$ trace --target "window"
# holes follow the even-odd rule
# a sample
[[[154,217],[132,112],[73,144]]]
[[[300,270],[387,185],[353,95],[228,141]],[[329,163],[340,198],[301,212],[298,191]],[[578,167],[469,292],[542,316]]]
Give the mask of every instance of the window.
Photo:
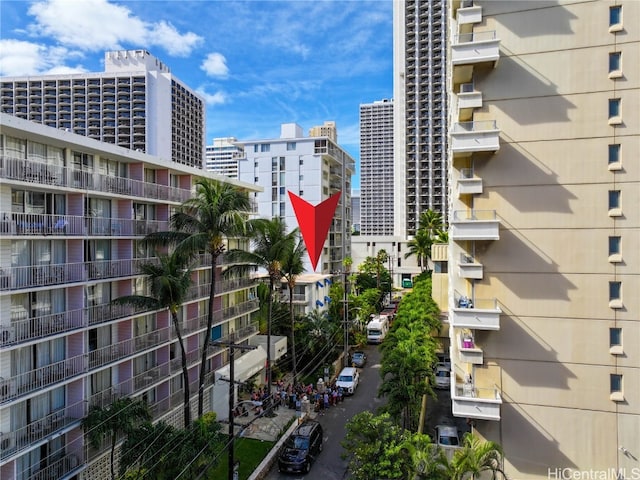
[[[622,344],[622,329],[620,328],[610,328],[609,331],[610,347],[621,346]]]
[[[608,104],[608,116],[610,124],[618,124],[622,122],[620,118],[621,114],[621,100],[618,98],[614,99],[609,99]]]
[[[296,150],[296,142],[287,142],[286,147],[287,150],[290,151]]]
[[[620,355],[624,354],[623,346],[622,341],[622,328],[614,327],[609,329],[609,334],[610,348],[609,350],[611,355]]]
[[[608,193],[608,200],[609,210],[620,209],[620,193],[622,193],[618,190],[610,190]]]
[[[621,292],[621,281],[609,281],[609,307],[614,309],[618,308],[622,308],[623,304],[622,305]]]
[[[304,165],[304,161],[301,157],[299,160],[299,165]]]
[[[623,376],[620,374],[610,374],[610,399],[616,401],[624,401],[623,390]]]
[[[609,10],[609,26],[612,27],[621,26],[622,22],[622,6],[611,6]]]
[[[270,144],[261,144],[260,147],[260,151],[263,152],[269,152],[270,150]]]
[[[609,54],[609,73],[615,72],[619,72],[621,69],[621,52],[612,52],[610,53]]]
[[[254,147],[254,153],[260,152],[259,151],[259,146],[260,145],[256,144],[252,147]]]
[[[618,164],[620,163],[620,144],[610,144],[608,147],[608,163],[609,165]]]
[[[304,180],[304,175],[299,175],[299,180],[302,181]]]
[[[621,237],[619,236],[609,236],[609,245],[608,249],[609,255],[609,262],[619,262],[622,260],[621,255],[621,247],[620,249]]]

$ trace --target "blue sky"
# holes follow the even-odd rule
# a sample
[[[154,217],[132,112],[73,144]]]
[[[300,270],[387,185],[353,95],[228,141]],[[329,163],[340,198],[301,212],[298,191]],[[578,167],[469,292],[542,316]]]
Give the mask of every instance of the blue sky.
[[[241,140],[279,137],[281,123],[297,122],[307,134],[310,127],[335,120],[338,130],[338,143],[359,162],[359,104],[392,97],[392,0],[301,0],[290,2],[272,0],[244,1],[219,0],[175,1],[44,0],[40,1],[1,0],[0,5],[0,76],[103,71],[104,52],[108,50],[144,48],[168,65],[174,75],[207,99],[207,144],[215,137],[234,136]],[[355,189],[360,184],[358,175],[353,182]]]

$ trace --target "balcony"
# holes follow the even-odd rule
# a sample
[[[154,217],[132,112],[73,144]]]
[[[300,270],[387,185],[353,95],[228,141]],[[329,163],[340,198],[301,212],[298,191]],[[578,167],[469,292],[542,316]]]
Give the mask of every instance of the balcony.
[[[465,296],[461,296],[456,299],[456,305],[450,313],[450,324],[455,328],[485,330],[500,330],[500,316],[502,312],[498,305],[497,299],[476,299],[470,300]]]
[[[456,241],[469,240],[499,240],[499,230],[500,222],[496,214],[495,210],[471,210],[457,210],[453,212],[453,216],[450,221],[451,221],[450,235],[452,240]]]
[[[27,313],[24,309],[15,313],[12,312],[10,326],[0,326],[0,331],[2,334],[0,340],[0,345],[5,346],[33,340],[81,328],[86,326],[83,316],[82,311],[78,309],[58,313],[42,315],[31,318],[27,318]]]
[[[457,96],[458,118],[461,121],[466,121],[471,120],[473,114],[473,110],[477,108],[481,108],[483,104],[482,95],[481,91],[476,91],[473,83],[465,83],[460,85],[459,92]]]
[[[483,182],[481,178],[474,176],[473,169],[462,169],[460,172],[460,176],[457,181],[457,190],[458,198],[463,195],[470,195],[481,194],[483,191]]]
[[[452,398],[452,412],[454,416],[458,417],[498,421],[501,419],[500,414],[500,408],[502,401],[499,389],[497,387],[491,388],[477,388],[470,384],[461,384],[457,383],[452,385],[451,400]]]
[[[500,144],[499,139],[500,131],[497,127],[495,120],[487,120],[483,121],[474,121],[454,123],[451,130],[451,147],[454,154],[481,152],[494,153],[499,150]]]
[[[461,65],[473,65],[487,63],[491,63],[495,65],[499,59],[499,50],[500,40],[497,38],[496,31],[484,31],[482,32],[476,32],[464,33],[454,36],[451,48],[451,60],[454,67]]]
[[[471,255],[466,254],[462,253],[460,256],[460,259],[458,263],[459,275],[460,278],[473,279],[483,279],[483,265],[475,260]]]
[[[7,402],[19,397],[67,380],[85,371],[85,355],[80,355],[68,359],[15,375],[5,380],[0,377],[0,403]]]
[[[464,26],[471,25],[482,22],[482,8],[479,6],[474,6],[473,2],[463,1],[456,12],[456,20],[462,32],[464,30]]]
[[[85,402],[82,401],[63,408],[31,422],[25,426],[14,431],[0,434],[2,441],[2,447],[0,450],[0,459],[4,459],[12,456],[21,451],[30,447],[61,429],[75,422],[79,422],[86,414]]]
[[[483,350],[476,345],[472,331],[466,329],[456,335],[459,355],[459,358],[461,362],[477,365],[483,365]]]

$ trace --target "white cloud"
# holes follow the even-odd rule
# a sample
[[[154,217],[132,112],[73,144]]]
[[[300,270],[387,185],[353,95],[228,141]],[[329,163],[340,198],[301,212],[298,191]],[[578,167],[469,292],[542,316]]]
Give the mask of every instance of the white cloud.
[[[72,73],[77,73],[87,71],[80,66],[72,67],[65,66],[64,62],[70,58],[79,57],[78,53],[70,51],[62,47],[53,47],[30,42],[8,39],[0,40],[0,76],[17,76],[41,74]]]
[[[225,78],[228,76],[229,70],[226,64],[226,58],[222,54],[214,52],[207,55],[207,57],[203,61],[201,65],[201,69],[209,76],[214,77]]]
[[[169,23],[162,21],[155,23],[148,23],[132,15],[132,11],[124,6],[112,4],[105,0],[86,0],[80,1],[58,0],[45,0],[33,4],[29,9],[29,14],[35,17],[36,22],[29,27],[30,33],[35,36],[49,36],[65,46],[74,47],[86,51],[94,51],[120,49],[125,45],[136,47],[151,47],[155,45],[162,47],[171,55],[187,56],[203,39],[192,32],[181,34]]]
[[[196,92],[204,98],[207,105],[211,106],[221,104],[227,103],[227,97],[225,93],[221,91],[218,91],[212,94],[206,92],[203,87],[196,89]]]

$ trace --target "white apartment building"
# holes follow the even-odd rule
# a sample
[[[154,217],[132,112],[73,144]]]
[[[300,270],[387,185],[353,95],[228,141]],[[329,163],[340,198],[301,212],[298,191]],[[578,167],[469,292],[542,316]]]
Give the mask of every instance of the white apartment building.
[[[477,435],[498,442],[504,449],[504,469],[510,479],[586,478],[634,478],[640,470],[640,162],[640,3],[634,0],[521,2],[449,0],[447,5],[449,31],[448,58],[450,109],[448,156],[450,199],[449,258],[438,248],[436,261],[448,260],[448,306],[452,368],[451,392],[453,415],[469,418]]]
[[[393,94],[394,116],[394,235],[407,239],[415,234],[420,214],[429,209],[442,213],[445,220],[447,215],[447,103],[446,50],[446,0],[393,0],[393,34],[394,90]]]
[[[305,137],[300,126],[293,123],[281,124],[281,133],[280,138],[242,141],[246,158],[239,160],[239,180],[245,183],[253,183],[261,187],[264,191],[254,193],[259,216],[266,218],[282,217],[290,230],[299,226],[287,192],[291,192],[315,206],[341,191],[340,198],[317,267],[319,273],[327,274],[344,270],[343,259],[351,254],[351,177],[355,169],[355,162],[348,153],[328,137]],[[313,272],[310,260],[306,256],[305,265],[307,274]]]
[[[106,406],[119,396],[143,398],[150,406],[155,420],[182,426],[182,389],[189,388],[192,394],[192,411],[196,412],[201,347],[204,334],[223,341],[232,333],[234,342],[247,342],[259,332],[250,315],[258,310],[254,280],[245,276],[217,281],[213,331],[206,331],[210,284],[210,260],[205,254],[194,271],[192,289],[179,314],[187,352],[190,384],[183,385],[178,343],[168,311],[147,311],[111,304],[112,298],[145,291],[145,280],[137,271],[141,263],[157,261],[156,254],[141,241],[150,232],[166,230],[172,210],[191,196],[196,178],[213,175],[193,167],[5,114],[0,114],[0,409],[0,478],[21,480],[109,478],[109,449],[97,451],[88,447],[80,423],[92,405]],[[205,390],[205,411],[214,409],[213,383],[228,363],[228,350],[211,346]],[[253,370],[263,368],[265,355],[261,359],[252,354]],[[257,187],[227,180],[250,192]],[[234,241],[228,247],[243,246]]]
[[[360,105],[360,200],[360,229],[361,235],[385,235],[392,236],[394,232],[394,161],[393,118],[394,108],[392,100],[387,99]]]
[[[105,52],[105,72],[13,77],[2,77],[0,85],[0,112],[130,149],[143,152],[181,164],[202,168],[205,146],[205,102],[200,96],[171,74],[169,67],[145,50]]]
[[[207,144],[205,154],[205,169],[215,174],[234,179],[238,179],[238,164],[239,158],[244,158],[244,150],[235,137],[227,137],[223,138],[214,138],[212,146]]]

